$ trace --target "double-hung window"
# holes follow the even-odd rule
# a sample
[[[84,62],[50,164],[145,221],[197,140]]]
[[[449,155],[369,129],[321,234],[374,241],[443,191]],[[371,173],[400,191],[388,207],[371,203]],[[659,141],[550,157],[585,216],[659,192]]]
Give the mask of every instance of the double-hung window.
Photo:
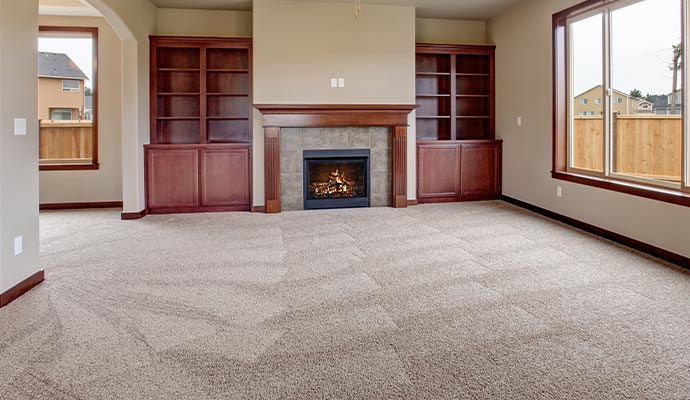
[[[685,105],[688,97],[684,84],[687,68],[685,64],[688,0],[590,0],[554,15],[554,156],[553,177],[690,206],[690,147]],[[585,93],[593,94],[597,100],[595,117],[582,118],[578,108]],[[646,100],[654,103],[655,113],[639,106],[638,93],[646,93]],[[667,98],[669,104],[659,104],[656,100]]]

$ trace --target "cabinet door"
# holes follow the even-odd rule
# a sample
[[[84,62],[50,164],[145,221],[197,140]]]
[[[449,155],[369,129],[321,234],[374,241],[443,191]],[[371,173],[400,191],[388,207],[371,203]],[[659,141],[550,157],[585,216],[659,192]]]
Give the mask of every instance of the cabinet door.
[[[459,194],[460,184],[458,173],[460,158],[459,144],[419,144],[417,148],[418,156],[418,199],[421,200],[436,198],[448,198],[453,201]]]
[[[201,202],[203,206],[250,206],[250,183],[251,179],[250,150],[246,148],[201,149]]]
[[[146,154],[147,178],[147,208],[164,208],[197,207],[199,202],[198,183],[198,151],[194,149],[147,149]]]
[[[498,142],[494,144],[463,144],[461,154],[461,195],[464,197],[483,197],[501,195],[501,146]]]

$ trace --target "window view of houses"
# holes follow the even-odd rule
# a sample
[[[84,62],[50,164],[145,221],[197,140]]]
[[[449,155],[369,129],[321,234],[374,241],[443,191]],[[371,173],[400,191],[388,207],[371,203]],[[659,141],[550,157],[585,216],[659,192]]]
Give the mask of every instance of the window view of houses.
[[[633,90],[629,94],[612,88],[612,112],[616,115],[653,114],[664,115],[673,114],[680,115],[682,107],[682,97],[679,90],[675,90],[675,105],[672,98],[672,94],[662,95],[649,95],[642,96],[639,90]],[[581,93],[574,98],[573,111],[574,115],[583,116],[603,115],[603,106],[604,92],[602,84],[594,87]]]
[[[39,38],[38,57],[38,111],[40,126],[39,139],[40,143],[39,160],[40,165],[76,165],[93,163],[94,157],[94,121],[93,83],[91,77],[93,73],[93,42],[91,38],[61,36],[48,32],[46,37]]]

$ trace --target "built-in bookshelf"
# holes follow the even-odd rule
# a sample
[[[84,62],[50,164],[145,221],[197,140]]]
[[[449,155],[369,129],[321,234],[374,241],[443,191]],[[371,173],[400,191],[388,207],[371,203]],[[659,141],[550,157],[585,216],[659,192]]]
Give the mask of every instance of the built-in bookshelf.
[[[252,43],[250,39],[222,39],[187,37],[151,36],[151,116],[151,144],[146,147],[147,185],[147,207],[149,212],[184,212],[246,210],[250,208],[252,126],[251,121],[252,89]]]

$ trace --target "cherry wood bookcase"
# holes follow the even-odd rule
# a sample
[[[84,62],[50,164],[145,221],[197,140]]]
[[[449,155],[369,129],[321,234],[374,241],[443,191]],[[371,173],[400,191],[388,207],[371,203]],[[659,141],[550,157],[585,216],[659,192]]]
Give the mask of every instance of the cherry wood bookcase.
[[[418,202],[423,203],[491,199],[499,197],[501,193],[501,162],[502,142],[495,139],[495,46],[417,44],[416,50],[416,100],[419,107],[416,113]]]
[[[150,41],[150,102],[151,144],[145,147],[145,160],[147,213],[155,213],[221,211],[245,211],[251,209],[252,97],[252,39],[151,36]]]

